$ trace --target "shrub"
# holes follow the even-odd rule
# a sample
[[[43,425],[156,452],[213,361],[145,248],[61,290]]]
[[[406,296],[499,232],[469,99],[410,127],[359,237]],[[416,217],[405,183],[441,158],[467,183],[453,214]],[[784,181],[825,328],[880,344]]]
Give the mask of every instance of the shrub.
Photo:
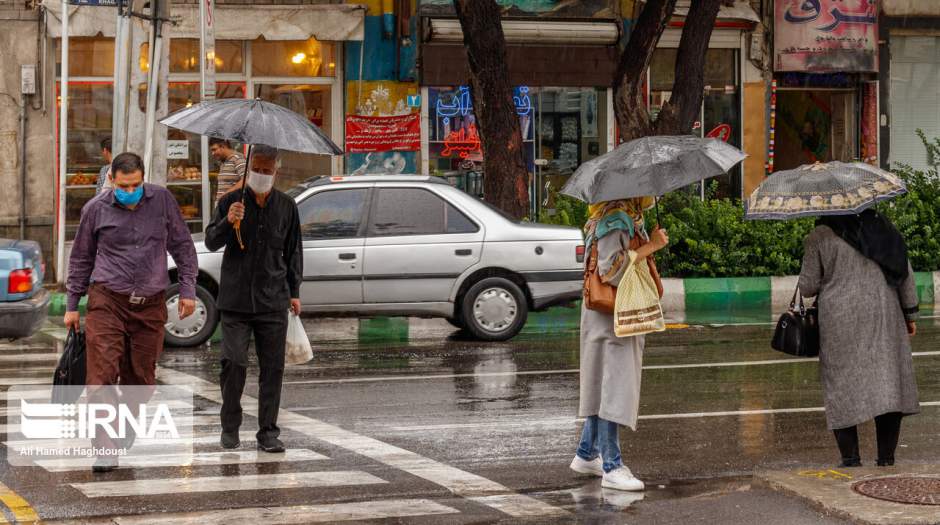
[[[660,198],[661,224],[668,230],[672,244],[657,255],[661,272],[667,277],[731,277],[796,275],[800,271],[804,239],[815,226],[813,218],[785,221],[744,221],[742,204],[730,200],[713,198],[716,184],[709,185],[704,202],[696,195],[681,190]],[[905,181],[909,193],[890,202],[879,205],[878,209],[893,221],[907,241],[911,263],[915,271],[940,271],[940,177],[937,172],[940,161],[940,139],[927,140],[922,131],[917,130],[927,152],[928,171],[916,170],[905,164],[895,164],[893,171]],[[582,227],[587,219],[587,204],[555,193],[556,214],[550,217],[543,211],[542,222]],[[656,211],[651,209],[646,218],[648,227],[656,224]]]

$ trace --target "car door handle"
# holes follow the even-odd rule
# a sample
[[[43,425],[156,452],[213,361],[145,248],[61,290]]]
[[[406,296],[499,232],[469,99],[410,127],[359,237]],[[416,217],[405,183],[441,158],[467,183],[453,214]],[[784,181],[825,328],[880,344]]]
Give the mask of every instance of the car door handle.
[[[342,253],[340,254],[339,255],[339,259],[344,261],[348,261],[355,260],[356,258],[356,254],[352,253]]]
[[[457,256],[468,256],[472,255],[472,250],[470,249],[459,249],[454,251]]]

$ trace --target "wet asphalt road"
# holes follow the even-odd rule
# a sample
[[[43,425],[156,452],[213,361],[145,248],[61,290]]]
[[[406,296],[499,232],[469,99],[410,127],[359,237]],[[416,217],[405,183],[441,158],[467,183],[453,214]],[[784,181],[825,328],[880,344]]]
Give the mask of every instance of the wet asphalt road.
[[[44,520],[112,518],[119,523],[304,523],[356,518],[368,521],[419,523],[650,523],[795,524],[842,523],[823,516],[794,499],[751,486],[751,473],[759,469],[830,468],[839,456],[821,410],[794,411],[822,406],[816,362],[790,360],[768,349],[771,326],[689,327],[648,338],[638,432],[622,431],[623,459],[649,487],[642,496],[601,489],[598,480],[572,473],[567,467],[577,445],[578,351],[576,323],[535,318],[522,335],[508,343],[485,344],[466,341],[443,323],[429,322],[406,343],[359,342],[311,327],[316,358],[309,364],[287,369],[282,400],[282,438],[290,449],[305,449],[325,457],[315,460],[262,463],[239,461],[226,465],[126,468],[97,477],[85,470],[52,473],[38,467],[0,466],[0,482],[26,500]],[[161,360],[163,381],[196,383],[195,414],[207,424],[196,427],[200,435],[216,436],[218,346],[167,350]],[[22,362],[17,356],[61,352],[61,330],[52,329],[30,340],[0,345],[0,390],[9,378],[48,377],[53,361]],[[935,462],[940,452],[940,407],[935,403],[904,423],[898,462]],[[921,402],[940,402],[940,321],[925,318],[913,343]],[[863,460],[874,461],[873,427],[862,426]],[[256,370],[253,363],[245,395],[257,396]],[[300,483],[287,488],[267,489],[273,479]],[[116,482],[97,493],[81,484]],[[197,452],[218,452],[217,444],[197,444]],[[254,433],[256,420],[247,416],[243,430]],[[301,475],[325,473],[316,485]],[[148,494],[163,483],[155,480],[171,480],[160,494]],[[126,495],[108,495],[108,487],[128,491]],[[290,510],[275,520],[271,508]],[[213,510],[212,516],[186,513]],[[243,442],[243,450],[252,450],[254,443]]]

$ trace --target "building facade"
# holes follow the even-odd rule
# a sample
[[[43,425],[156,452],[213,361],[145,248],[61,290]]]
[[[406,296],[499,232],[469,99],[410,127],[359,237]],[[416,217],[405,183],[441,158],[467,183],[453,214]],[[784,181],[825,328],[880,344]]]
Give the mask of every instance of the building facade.
[[[482,192],[482,150],[477,132],[461,31],[450,0],[373,0],[353,2],[318,0],[217,1],[215,18],[217,96],[221,98],[261,98],[303,113],[347,152],[333,158],[286,153],[280,184],[283,189],[315,175],[418,173],[440,176],[472,193]],[[733,172],[719,179],[709,197],[740,199],[751,192],[770,172],[815,161],[864,159],[884,165],[903,159],[917,166],[926,161],[913,130],[922,128],[928,136],[940,135],[936,84],[940,63],[937,7],[906,0],[849,1],[739,0],[721,8],[707,53],[704,100],[694,133],[719,138],[742,148],[750,156]],[[49,264],[54,263],[58,210],[65,210],[65,247],[74,235],[82,206],[95,194],[94,179],[103,163],[99,143],[111,135],[114,89],[116,8],[89,4],[70,6],[68,93],[64,199],[60,199],[58,111],[61,87],[61,3],[0,0],[0,183],[0,236],[41,239]],[[643,4],[632,0],[497,0],[503,8],[510,78],[526,151],[534,216],[553,211],[555,194],[580,163],[611,150],[617,143],[611,82],[619,52]],[[214,203],[216,162],[205,159],[200,139],[158,125],[152,142],[154,161],[150,181],[170,187],[194,233],[203,231]],[[156,104],[158,117],[200,101],[199,10],[193,1],[172,3]],[[150,54],[148,22],[137,20],[132,31],[127,121],[129,150],[142,152]],[[655,52],[647,77],[649,109],[655,114],[671,94],[676,52],[690,1],[681,0]]]

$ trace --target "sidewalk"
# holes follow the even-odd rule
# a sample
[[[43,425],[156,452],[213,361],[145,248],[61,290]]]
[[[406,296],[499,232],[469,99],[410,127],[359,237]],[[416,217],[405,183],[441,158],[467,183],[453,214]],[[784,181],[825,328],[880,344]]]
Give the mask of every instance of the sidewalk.
[[[861,525],[935,525],[940,523],[940,493],[937,489],[940,485],[940,464],[928,465],[904,465],[886,468],[870,467],[842,469],[811,469],[792,471],[767,471],[754,474],[755,484],[789,495],[803,499],[813,506],[831,515],[850,520]],[[890,478],[884,483],[875,483],[874,488],[888,498],[888,486],[902,478],[917,478],[917,482],[928,486],[923,492],[926,501],[934,500],[934,504],[906,504],[878,499],[860,494],[852,487],[867,480]],[[913,495],[915,491],[909,488],[894,491],[903,495]]]

